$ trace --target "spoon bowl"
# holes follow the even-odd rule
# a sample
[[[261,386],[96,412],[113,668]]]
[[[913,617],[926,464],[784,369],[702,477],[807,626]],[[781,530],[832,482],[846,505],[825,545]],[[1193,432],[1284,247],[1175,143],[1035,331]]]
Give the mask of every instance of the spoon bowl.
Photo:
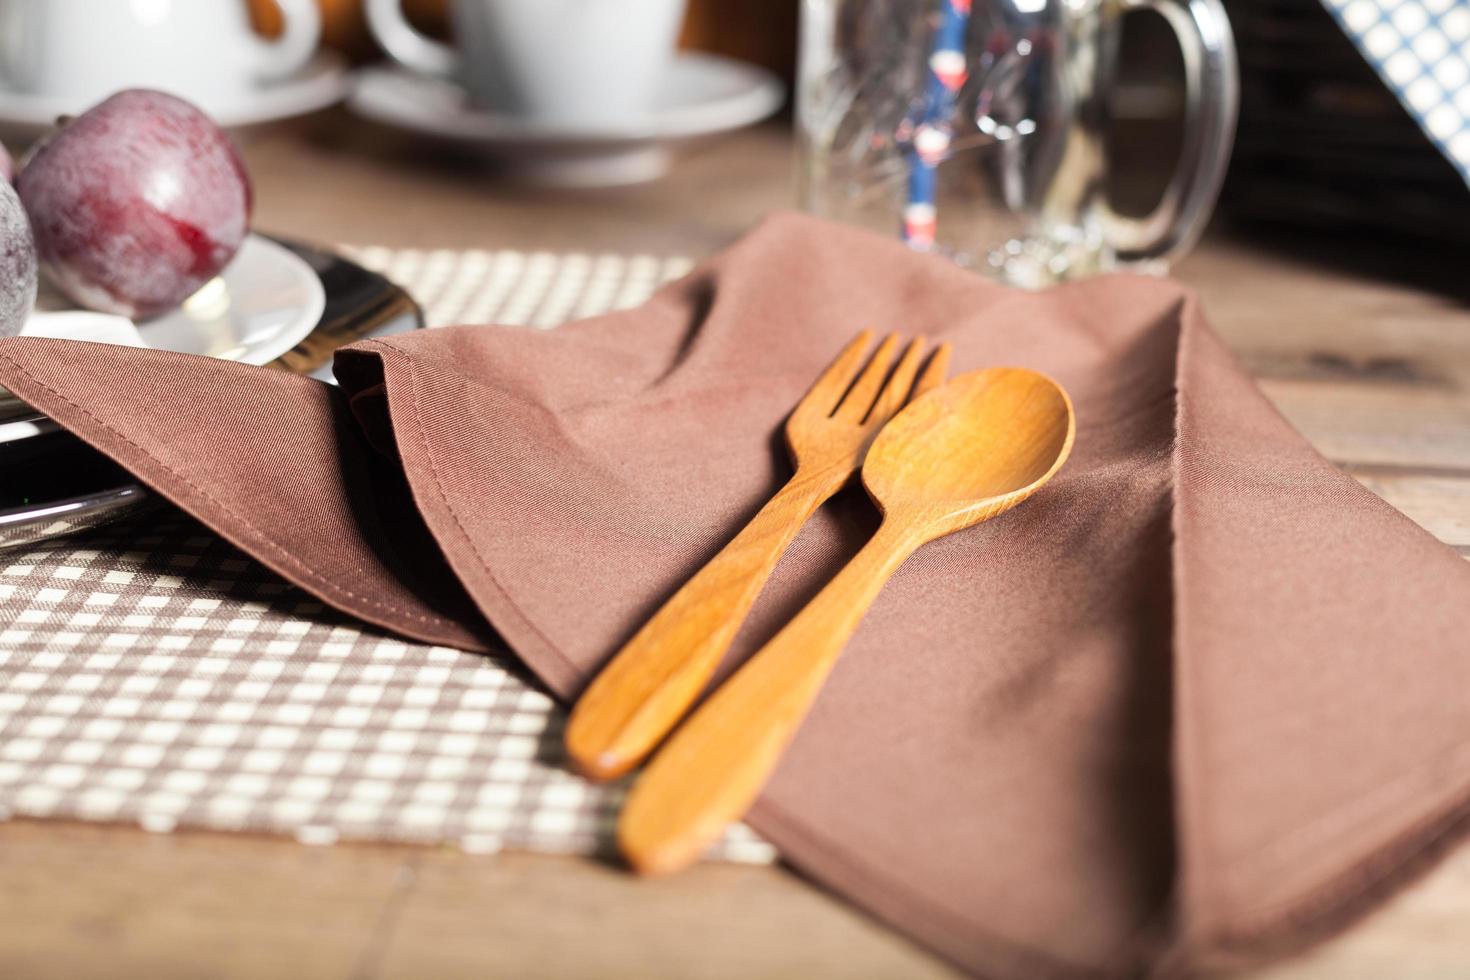
[[[862,470],[863,483],[888,520],[898,519],[931,539],[988,519],[1020,502],[1049,480],[1068,456],[1075,436],[1075,418],[1068,394],[1048,376],[1027,369],[1004,367],[968,372],[916,400],[884,428],[871,447]]]

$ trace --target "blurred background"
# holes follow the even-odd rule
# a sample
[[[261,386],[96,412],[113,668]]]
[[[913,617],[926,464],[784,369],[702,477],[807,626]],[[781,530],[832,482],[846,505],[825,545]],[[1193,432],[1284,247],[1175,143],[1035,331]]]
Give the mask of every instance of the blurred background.
[[[798,0],[749,0],[736,4],[714,0],[691,0],[679,38],[680,47],[722,54],[770,68],[789,80],[795,75]],[[362,64],[382,56],[369,30],[362,0],[319,0],[323,19],[323,43]],[[410,21],[431,35],[447,39],[450,35],[448,0],[405,0],[403,7]],[[276,36],[282,28],[282,15],[274,0],[249,0],[253,25],[265,35]]]
[[[1088,63],[1073,42],[1046,20],[1061,3],[945,0],[638,0],[581,7],[479,0],[209,0],[189,6],[243,19],[227,32],[185,24],[177,0],[118,0],[179,50],[191,30],[204,50],[230,55],[251,31],[285,49],[299,40],[303,4],[319,12],[318,54],[221,102],[181,75],[174,91],[197,101],[242,142],[256,184],[259,227],[319,241],[563,248],[570,222],[584,220],[575,241],[583,247],[704,254],[727,243],[768,210],[793,206],[875,227],[1025,285],[1113,268],[1090,240],[1095,210],[1133,217],[1132,239],[1169,217],[1171,195],[1197,198],[1173,235],[1155,233],[1158,270],[1179,262],[1205,225],[1356,268],[1427,275],[1424,248],[1464,241],[1470,231],[1470,5],[1464,0],[1163,0],[1076,8],[1130,11],[1102,48],[1106,63],[1095,93],[1042,93],[1054,67]],[[45,58],[74,67],[103,52],[100,41],[49,47],[64,11],[102,10],[73,0],[2,0],[0,9],[0,133],[13,147],[38,137],[58,115],[86,107],[23,77]],[[946,9],[963,10],[969,30],[962,52],[971,75],[1006,73],[1004,46],[1016,37],[1023,67],[984,91],[961,87],[942,135],[944,161],[926,169],[915,137],[939,117],[924,109],[924,34]],[[1179,30],[1224,7],[1230,26],[1223,39],[1180,42]],[[545,23],[548,17],[593,10],[622,10],[615,27]],[[926,18],[927,27],[884,42],[881,18]],[[1185,78],[1202,65],[1221,80],[1211,104]],[[1006,109],[1042,129],[1004,143]],[[1007,263],[1040,239],[1050,248],[1019,274]],[[1058,160],[1066,141],[1079,131],[1093,160]],[[971,110],[994,95],[998,115],[975,122]],[[900,112],[871,98],[873,87],[896,91]],[[969,253],[949,240],[959,228],[971,235]],[[542,101],[515,106],[515,88]]]
[[[1321,0],[1224,0],[1236,37],[1241,76],[1240,114],[1235,146],[1219,208],[1241,223],[1279,229],[1360,230],[1399,236],[1457,241],[1470,239],[1470,193],[1455,166],[1437,148]],[[1184,69],[1177,43],[1162,17],[1143,12],[1123,35],[1118,84],[1112,99],[1116,136],[1108,142],[1121,205],[1141,212],[1156,201],[1179,145]],[[791,86],[795,81],[800,0],[691,0],[679,39],[680,48],[716,53],[769,68]],[[321,0],[324,43],[361,65],[383,57],[367,26],[362,0]],[[405,13],[427,33],[449,37],[448,0],[404,0]],[[273,0],[250,0],[254,25],[268,36],[280,31],[281,15]],[[783,124],[792,122],[789,99]]]

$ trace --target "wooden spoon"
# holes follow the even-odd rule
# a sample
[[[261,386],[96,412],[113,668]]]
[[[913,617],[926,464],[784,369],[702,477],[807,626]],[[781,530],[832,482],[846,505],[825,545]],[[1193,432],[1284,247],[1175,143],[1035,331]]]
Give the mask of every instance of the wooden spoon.
[[[992,368],[965,374],[914,401],[887,424],[870,447],[862,469],[863,483],[885,516],[877,533],[812,602],[711,697],[667,743],[634,787],[617,829],[620,848],[637,871],[647,874],[669,873],[687,865],[756,799],[849,638],[889,577],[924,543],[984,521],[1020,503],[1054,476],[1070,452],[1076,427],[1066,391],[1044,375],[1020,368]]]

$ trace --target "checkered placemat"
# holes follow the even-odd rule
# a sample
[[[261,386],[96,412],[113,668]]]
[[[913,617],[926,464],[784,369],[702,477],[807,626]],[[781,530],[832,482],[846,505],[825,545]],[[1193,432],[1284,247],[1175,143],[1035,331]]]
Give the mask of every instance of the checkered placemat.
[[[563,714],[509,655],[481,656],[399,640],[341,616],[292,587],[178,512],[162,510],[80,536],[0,555],[0,815],[134,822],[157,832],[182,827],[285,833],[314,844],[346,838],[451,843],[480,852],[506,847],[553,852],[605,852],[625,786],[595,786],[567,772],[561,745]],[[494,322],[544,325],[642,301],[657,285],[686,271],[688,262],[677,259],[355,248],[345,250],[408,287],[423,303],[430,323]],[[772,849],[739,826],[714,850],[717,857],[755,861],[772,860]]]
[[[1470,183],[1470,3],[1465,0],[1322,0],[1325,5],[1432,140]]]
[[[343,254],[401,284],[422,305],[428,326],[493,323],[549,328],[568,321],[641,304],[660,285],[684,275],[693,266],[689,258],[643,255],[526,253],[517,251],[392,249],[373,246],[343,246]]]

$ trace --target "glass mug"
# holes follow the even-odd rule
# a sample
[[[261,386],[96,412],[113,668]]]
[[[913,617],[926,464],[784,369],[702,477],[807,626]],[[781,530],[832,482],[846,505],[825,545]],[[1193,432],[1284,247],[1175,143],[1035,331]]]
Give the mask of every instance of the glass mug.
[[[1214,205],[1233,138],[1239,90],[1233,40],[1220,0],[804,0],[797,104],[802,207],[816,214],[901,234],[914,248],[935,250],[1015,284],[1032,287],[1129,265],[1157,268],[1193,245]],[[1106,107],[1124,14],[1137,9],[1156,10],[1173,28],[1183,49],[1187,89],[1184,135],[1177,171],[1154,212],[1139,220],[1112,211],[1104,194]]]

